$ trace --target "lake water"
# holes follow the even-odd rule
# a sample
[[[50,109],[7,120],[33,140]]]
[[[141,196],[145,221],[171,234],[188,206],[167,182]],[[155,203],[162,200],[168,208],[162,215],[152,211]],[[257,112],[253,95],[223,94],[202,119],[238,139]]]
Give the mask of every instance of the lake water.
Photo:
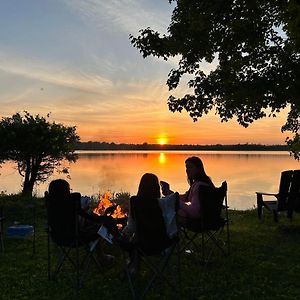
[[[71,179],[67,179],[65,174],[54,174],[47,183],[38,185],[35,189],[35,193],[40,196],[44,193],[50,180],[61,177],[69,180],[73,191],[79,191],[84,195],[90,195],[108,190],[112,192],[129,191],[132,195],[136,193],[140,178],[146,172],[154,173],[162,180],[169,182],[173,190],[183,194],[188,188],[185,172],[185,159],[190,156],[195,155],[201,158],[205,166],[206,172],[218,187],[225,179],[228,184],[228,201],[230,208],[243,210],[253,208],[256,204],[256,191],[273,192],[278,192],[278,188],[281,171],[289,169],[300,169],[300,164],[285,152],[239,151],[168,151],[164,152],[152,151],[108,151],[80,151],[79,158],[75,164],[71,164],[70,171]],[[21,178],[11,163],[6,163],[0,170],[0,190],[9,193],[18,193],[21,189]]]

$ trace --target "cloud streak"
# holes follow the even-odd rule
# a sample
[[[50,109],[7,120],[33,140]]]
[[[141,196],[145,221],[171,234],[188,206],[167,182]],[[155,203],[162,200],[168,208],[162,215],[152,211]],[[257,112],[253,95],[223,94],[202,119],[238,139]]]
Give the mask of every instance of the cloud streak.
[[[149,26],[153,26],[157,30],[164,32],[168,25],[168,20],[170,17],[166,11],[158,10],[146,10],[142,3],[144,1],[130,0],[112,0],[108,1],[96,0],[65,0],[64,2],[73,10],[79,14],[87,22],[91,22],[101,29],[106,30],[112,30],[113,27],[115,31],[121,31],[129,33],[136,33],[140,29]],[[169,14],[171,15],[171,7]]]
[[[37,80],[39,81],[80,90],[93,93],[103,92],[103,89],[111,88],[113,85],[112,81],[98,74],[92,75],[79,71],[77,72],[68,70],[62,66],[48,65],[43,64],[43,62],[38,61],[31,57],[22,57],[19,55],[14,55],[3,52],[0,52],[0,69],[6,72]]]

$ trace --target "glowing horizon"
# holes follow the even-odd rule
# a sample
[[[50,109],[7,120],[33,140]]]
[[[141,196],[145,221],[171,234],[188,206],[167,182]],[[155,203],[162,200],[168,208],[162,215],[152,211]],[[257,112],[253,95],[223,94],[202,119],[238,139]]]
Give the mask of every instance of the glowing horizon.
[[[82,141],[97,141],[121,143],[178,144],[233,144],[242,143],[283,144],[288,133],[281,133],[281,127],[285,122],[287,110],[280,113],[278,118],[258,120],[245,129],[232,120],[226,123],[221,123],[218,117],[212,112],[195,122],[185,113],[173,113],[168,110],[167,100],[170,93],[165,83],[170,69],[176,66],[178,58],[173,58],[168,61],[150,57],[146,59],[130,44],[129,34],[137,35],[139,29],[150,26],[164,34],[169,23],[174,4],[169,5],[168,1],[154,2],[143,0],[122,1],[80,0],[63,0],[57,3],[49,0],[39,1],[35,0],[23,2],[12,0],[3,0],[1,4],[0,17],[0,25],[6,30],[1,33],[0,46],[0,76],[2,84],[0,94],[1,118],[26,110],[32,114],[46,115],[51,111],[51,120],[70,126],[75,126]],[[175,91],[175,95],[184,95],[188,90],[184,83]],[[215,63],[202,65],[205,72],[209,72]]]

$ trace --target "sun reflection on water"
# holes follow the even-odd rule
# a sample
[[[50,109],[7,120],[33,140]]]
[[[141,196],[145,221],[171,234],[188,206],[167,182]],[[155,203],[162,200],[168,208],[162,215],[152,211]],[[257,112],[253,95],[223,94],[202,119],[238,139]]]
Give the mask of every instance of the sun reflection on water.
[[[165,164],[166,162],[166,157],[165,153],[160,153],[159,158],[159,163],[161,164]]]

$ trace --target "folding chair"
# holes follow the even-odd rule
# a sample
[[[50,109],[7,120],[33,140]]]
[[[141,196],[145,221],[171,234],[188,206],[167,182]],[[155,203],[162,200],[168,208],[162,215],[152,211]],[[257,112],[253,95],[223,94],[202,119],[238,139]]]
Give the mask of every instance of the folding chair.
[[[287,208],[288,214],[286,215],[290,218],[292,218],[294,212],[300,212],[300,170],[294,170],[289,192],[287,202]]]
[[[290,218],[292,217],[293,211],[299,211],[298,206],[299,193],[300,183],[300,170],[289,170],[281,172],[281,175],[279,187],[279,192],[277,193],[256,192],[257,198],[257,206],[258,218],[262,220],[263,212],[263,208],[265,208],[269,211],[273,213],[273,218],[275,222],[278,222],[279,213],[285,211],[287,212],[287,217]],[[277,199],[275,200],[265,200],[263,196],[270,196]]]
[[[48,279],[52,280],[56,279],[58,275],[63,269],[75,285],[76,289],[82,287],[83,282],[89,270],[90,264],[93,263],[101,272],[103,269],[95,254],[96,247],[99,239],[92,239],[88,237],[85,237],[80,234],[79,226],[78,205],[80,205],[80,193],[73,193],[70,195],[70,199],[65,199],[69,202],[65,205],[63,199],[54,199],[49,196],[48,192],[45,192],[45,198],[47,213],[47,225],[48,241],[47,245],[48,255]],[[53,247],[56,251],[56,263],[53,268],[51,263]]]
[[[130,208],[136,227],[135,240],[130,251],[135,253],[139,260],[139,266],[137,274],[132,274],[129,263],[125,269],[133,299],[143,299],[158,279],[160,283],[167,284],[177,296],[180,294],[180,267],[178,235],[175,231],[172,235],[168,235],[166,224],[166,218],[164,218],[161,207],[157,199],[144,199],[133,195],[130,200]],[[175,271],[170,274],[177,276],[176,280],[171,279],[166,272],[172,258],[177,253],[177,258],[176,263],[172,265],[177,267]],[[175,202],[174,209],[177,209],[178,203],[178,193],[175,194]]]
[[[230,253],[230,245],[229,222],[227,196],[227,183],[225,180],[220,187],[200,186],[199,189],[199,198],[201,202],[201,215],[199,219],[192,219],[188,218],[180,220],[182,224],[181,229],[182,241],[181,252],[190,253],[199,263],[207,265],[211,260],[211,258],[215,250],[219,250],[221,254],[228,256]]]

